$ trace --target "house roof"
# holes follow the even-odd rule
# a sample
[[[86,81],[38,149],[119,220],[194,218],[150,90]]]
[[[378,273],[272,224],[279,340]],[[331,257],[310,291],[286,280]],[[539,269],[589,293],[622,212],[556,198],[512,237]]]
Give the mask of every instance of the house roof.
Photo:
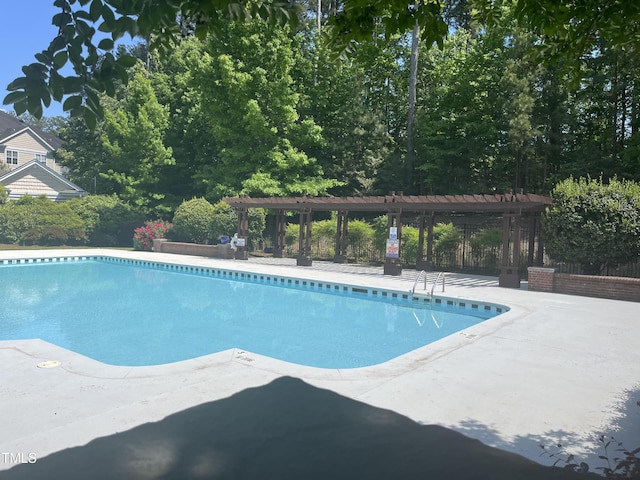
[[[0,184],[7,186],[9,184],[15,179],[21,178],[24,174],[26,170],[40,169],[50,176],[61,182],[69,188],[60,193],[76,193],[82,195],[87,194],[84,190],[54,170],[48,167],[44,164],[36,160],[32,160],[12,170],[4,175],[0,176]]]
[[[61,147],[63,143],[61,139],[38,128],[27,124],[18,118],[5,112],[0,109],[0,144],[4,143],[9,140],[9,139],[26,131],[30,131],[35,136],[45,143],[51,150],[56,150]]]

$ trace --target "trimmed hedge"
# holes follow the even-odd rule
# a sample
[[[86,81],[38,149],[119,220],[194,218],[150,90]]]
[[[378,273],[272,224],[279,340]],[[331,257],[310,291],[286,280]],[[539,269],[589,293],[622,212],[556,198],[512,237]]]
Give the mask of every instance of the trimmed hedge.
[[[123,202],[115,195],[92,195],[73,199],[65,203],[84,221],[84,229],[89,240],[89,244],[93,246],[130,246],[134,229],[144,222],[145,218],[141,213],[129,205]]]
[[[214,213],[214,206],[204,198],[194,198],[190,200],[185,201],[176,209],[173,220],[173,226],[168,234],[171,239],[179,241],[207,244],[211,241],[212,237],[211,224]]]
[[[615,267],[637,259],[640,252],[640,185],[634,182],[613,179],[606,184],[599,180],[581,178],[577,180],[570,178],[556,185],[551,195],[553,200],[544,217],[545,246],[548,253],[555,261],[581,264],[584,274],[600,274],[605,267]]]
[[[43,196],[37,197],[26,195],[18,200],[12,200],[0,205],[0,243],[52,246],[61,245],[130,246],[134,228],[144,221],[137,212],[114,196],[100,195],[78,198],[62,203],[57,203]]]
[[[59,245],[66,244],[70,236],[76,244],[86,243],[87,238],[83,220],[65,203],[56,203],[44,197],[33,197],[27,195],[16,201],[10,201],[0,207],[0,243],[15,243],[49,245]]]

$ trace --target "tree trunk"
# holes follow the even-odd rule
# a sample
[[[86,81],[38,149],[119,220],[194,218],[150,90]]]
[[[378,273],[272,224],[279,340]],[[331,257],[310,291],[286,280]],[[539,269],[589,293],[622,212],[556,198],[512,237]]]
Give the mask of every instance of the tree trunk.
[[[405,191],[410,194],[413,192],[413,168],[415,152],[414,142],[415,132],[414,130],[416,105],[417,83],[418,52],[419,34],[420,27],[416,21],[412,34],[412,39],[410,65],[409,94],[407,130],[407,148],[405,166]]]

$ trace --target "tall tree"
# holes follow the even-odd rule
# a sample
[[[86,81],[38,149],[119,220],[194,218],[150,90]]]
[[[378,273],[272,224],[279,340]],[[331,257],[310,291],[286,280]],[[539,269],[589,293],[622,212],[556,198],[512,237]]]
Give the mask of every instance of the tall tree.
[[[69,128],[63,132],[63,139],[68,143],[59,153],[62,163],[70,168],[73,178],[88,186],[90,191],[96,190],[100,193],[115,193],[124,201],[149,213],[160,215],[167,212],[172,206],[164,203],[164,194],[158,190],[158,183],[165,170],[175,165],[171,149],[164,145],[164,134],[168,125],[168,110],[159,104],[142,64],[130,71],[132,79],[118,93],[117,99],[104,99],[105,119],[93,133],[78,121],[72,121]]]
[[[297,46],[293,35],[282,28],[257,20],[250,23],[229,25],[219,36],[210,40],[202,62],[193,73],[193,84],[197,89],[202,112],[207,118],[209,134],[214,146],[213,158],[196,175],[207,184],[207,195],[214,199],[242,192],[261,195],[322,194],[340,183],[336,179],[324,178],[322,169],[315,158],[309,156],[301,147],[323,142],[321,128],[310,118],[301,119],[298,111],[299,95],[295,90],[291,73],[296,57]]]
[[[376,183],[382,164],[398,146],[388,128],[394,114],[390,106],[390,93],[386,98],[382,95],[385,85],[389,86],[386,91],[392,90],[389,72],[382,76],[375,75],[380,69],[373,66],[373,60],[386,65],[385,54],[375,55],[380,50],[371,48],[371,52],[360,51],[355,61],[336,64],[330,61],[330,53],[322,43],[316,43],[317,37],[310,37],[303,50],[305,58],[297,61],[295,70],[292,75],[300,96],[299,112],[302,118],[310,118],[322,128],[323,142],[305,146],[305,152],[316,158],[328,177],[340,179],[344,184],[331,190],[336,195],[370,194],[379,193]],[[311,81],[312,76],[318,76],[315,85]],[[313,66],[317,54],[317,67]]]
[[[164,194],[157,191],[157,185],[163,171],[175,164],[172,154],[172,150],[164,145],[164,136],[168,126],[168,110],[159,104],[143,67],[139,64],[137,68],[132,70],[132,78],[115,106],[108,107],[105,114],[104,130],[105,134],[102,138],[103,147],[110,159],[107,170],[100,175],[113,184],[115,192],[126,202],[143,210],[160,214],[168,210],[169,206],[163,204]]]
[[[407,147],[405,165],[406,176],[405,181],[405,191],[412,194],[413,186],[413,174],[415,151],[415,125],[416,107],[417,85],[418,59],[419,35],[420,25],[416,22],[412,31],[411,40],[411,50],[409,75],[408,98],[407,139]]]
[[[416,142],[419,161],[416,167],[421,193],[440,194],[467,193],[485,193],[494,189],[502,190],[511,184],[504,177],[506,168],[499,168],[503,160],[500,148],[505,142],[504,134],[508,129],[508,121],[503,114],[504,96],[499,84],[506,60],[503,53],[504,41],[499,35],[473,39],[466,31],[459,31],[446,41],[442,49],[431,48],[423,55],[419,75],[420,92],[418,102]]]

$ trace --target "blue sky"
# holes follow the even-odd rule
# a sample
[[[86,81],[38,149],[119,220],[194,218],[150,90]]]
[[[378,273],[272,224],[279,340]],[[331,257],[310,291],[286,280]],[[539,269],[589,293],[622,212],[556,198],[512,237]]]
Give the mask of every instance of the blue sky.
[[[14,79],[23,75],[21,66],[35,62],[34,54],[46,49],[57,33],[57,28],[50,23],[54,14],[60,11],[53,6],[53,0],[32,0],[8,1],[4,0],[2,4],[2,26],[0,30],[0,104],[8,92],[5,87]],[[63,115],[62,106],[52,102],[51,107],[45,111],[45,116]],[[1,108],[7,111],[12,111],[12,106],[6,105],[0,105]]]
[[[6,88],[9,83],[18,77],[23,76],[21,68],[25,65],[36,62],[34,55],[46,49],[52,40],[58,34],[58,29],[52,23],[52,18],[55,14],[60,13],[60,9],[53,6],[54,0],[2,0],[2,28],[0,28],[0,109],[7,111],[12,111],[13,107],[9,105],[2,105],[2,101],[9,92]],[[52,101],[51,106],[43,112],[45,116],[67,115],[63,112],[61,104]]]

